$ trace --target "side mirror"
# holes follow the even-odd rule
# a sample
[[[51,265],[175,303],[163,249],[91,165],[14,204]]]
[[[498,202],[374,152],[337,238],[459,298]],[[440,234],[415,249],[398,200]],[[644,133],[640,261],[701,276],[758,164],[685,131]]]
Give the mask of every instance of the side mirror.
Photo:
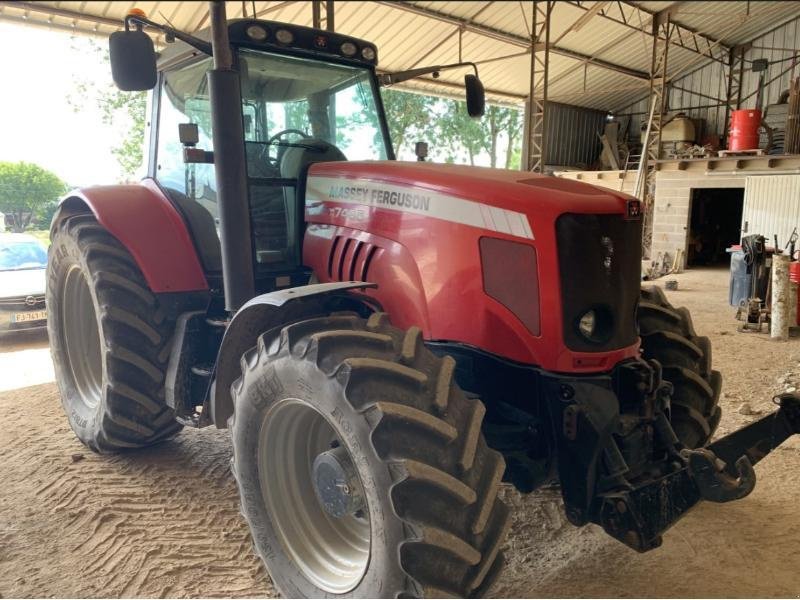
[[[141,91],[153,89],[156,84],[157,78],[156,57],[153,42],[147,34],[139,30],[125,30],[112,33],[109,38],[109,47],[111,68],[113,81],[121,91]]]
[[[470,117],[479,117],[483,116],[485,107],[485,94],[483,85],[477,75],[467,74],[465,78],[466,101],[467,111]]]

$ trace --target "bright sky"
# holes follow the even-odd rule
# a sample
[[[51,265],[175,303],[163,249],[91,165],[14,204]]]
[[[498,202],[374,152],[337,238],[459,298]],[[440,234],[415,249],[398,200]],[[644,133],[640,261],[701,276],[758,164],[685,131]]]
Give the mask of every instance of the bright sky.
[[[89,99],[82,110],[76,113],[66,100],[80,78],[106,85],[111,79],[107,65],[100,63],[85,37],[70,38],[70,34],[0,23],[0,54],[3,58],[3,85],[0,94],[0,161],[23,161],[32,162],[52,171],[71,186],[115,183],[120,177],[119,167],[111,152],[114,134],[111,127],[103,124],[94,102]]]

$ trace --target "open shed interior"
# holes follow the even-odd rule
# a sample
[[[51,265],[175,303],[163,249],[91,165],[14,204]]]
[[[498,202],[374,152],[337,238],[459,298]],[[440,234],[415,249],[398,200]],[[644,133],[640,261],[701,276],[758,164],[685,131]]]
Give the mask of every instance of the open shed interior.
[[[726,253],[727,249],[739,243],[741,231],[744,194],[744,188],[699,188],[692,191],[687,244],[687,267],[698,266],[726,266],[729,258]]]
[[[191,34],[208,30],[211,11],[227,5],[228,17],[315,27],[305,47],[232,45],[251,61],[233,62],[223,76],[206,72],[225,52],[171,63],[186,77],[186,91],[161,73],[151,102],[149,141],[177,164],[175,180],[192,193],[159,191],[168,170],[153,158],[146,184],[126,183],[124,198],[166,217],[117,219],[118,235],[76,194],[54,222],[50,260],[42,259],[42,288],[34,296],[16,294],[13,323],[35,320],[40,331],[0,340],[0,597],[796,597],[800,564],[800,0],[69,2],[0,0],[0,24],[25,25],[104,41],[122,28],[130,8]],[[488,104],[519,110],[520,173],[382,160],[393,155],[378,85],[409,69],[440,66],[394,87],[409,93],[464,100],[466,72],[479,74]],[[288,127],[293,108],[279,107],[282,131],[270,134],[266,104],[281,96],[306,103],[302,116],[346,127],[370,119],[369,139],[382,143],[380,160],[348,161],[333,141],[318,140],[306,130]],[[326,47],[333,31],[377,46],[377,65]],[[208,151],[205,129],[176,109],[199,101],[208,129],[243,132]],[[242,110],[238,74],[224,96],[212,97],[234,64],[248,65]],[[150,24],[143,29],[161,53],[175,40]],[[368,135],[345,130],[340,138],[366,149]],[[335,100],[360,68],[352,97]],[[160,119],[186,137],[159,136]],[[334,110],[355,107],[350,122]]]

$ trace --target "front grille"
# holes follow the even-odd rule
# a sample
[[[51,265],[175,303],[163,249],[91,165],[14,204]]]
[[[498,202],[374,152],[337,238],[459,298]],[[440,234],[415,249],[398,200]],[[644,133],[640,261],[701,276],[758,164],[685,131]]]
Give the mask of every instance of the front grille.
[[[21,296],[0,298],[0,309],[7,310],[19,310],[21,311],[43,309],[45,305],[45,295],[31,295],[29,296]],[[30,296],[34,301],[31,305],[26,301]]]
[[[563,328],[565,345],[574,351],[595,352],[614,350],[634,344],[637,340],[636,311],[640,291],[641,269],[641,221],[625,220],[621,214],[600,215],[596,214],[564,214],[556,221],[556,226],[564,321]],[[593,341],[583,336],[578,328],[579,320],[589,310],[594,310],[605,319],[603,326],[607,328],[601,338]]]

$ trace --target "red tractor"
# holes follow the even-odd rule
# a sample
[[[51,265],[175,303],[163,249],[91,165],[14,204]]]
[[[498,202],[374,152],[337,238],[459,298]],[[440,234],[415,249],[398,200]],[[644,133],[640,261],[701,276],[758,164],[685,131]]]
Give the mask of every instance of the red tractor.
[[[592,522],[638,552],[657,548],[665,531],[701,499],[721,502],[746,496],[756,483],[752,465],[799,428],[800,406],[795,396],[780,397],[780,410],[710,445],[719,417],[720,372],[712,370],[710,340],[696,334],[687,310],[672,307],[658,288],[640,289],[641,206],[637,199],[580,183],[514,171],[395,161],[378,86],[446,67],[377,76],[377,50],[368,42],[331,32],[254,19],[226,22],[223,3],[211,2],[211,32],[193,37],[132,13],[110,41],[114,79],[123,90],[152,89],[147,178],[139,184],[82,189],[65,196],[52,224],[47,293],[50,339],[63,406],[77,437],[101,454],[154,444],[187,427],[231,428],[234,472],[255,545],[278,589],[287,596],[470,596],[485,592],[501,569],[510,513],[497,494],[502,480],[527,493],[547,482],[559,482],[568,520],[578,526]],[[471,113],[482,112],[482,88],[475,74],[465,79]],[[144,27],[159,28],[173,42],[157,57]]]

